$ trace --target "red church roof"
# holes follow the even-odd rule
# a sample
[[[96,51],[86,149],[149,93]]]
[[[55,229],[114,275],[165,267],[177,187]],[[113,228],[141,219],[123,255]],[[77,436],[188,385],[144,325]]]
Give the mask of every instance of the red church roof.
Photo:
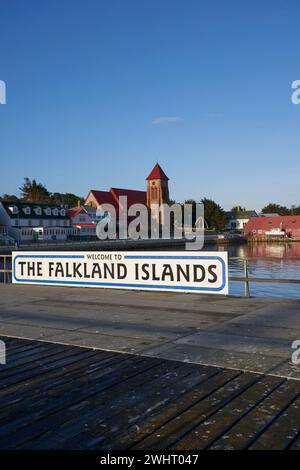
[[[116,202],[115,198],[111,192],[108,191],[94,190],[89,191],[91,192],[99,205],[99,206],[103,204],[110,204],[116,206],[117,204],[117,200]]]
[[[168,181],[169,179],[162,169],[158,163],[154,166],[154,167],[149,175],[146,179],[147,180],[153,180],[157,179],[164,180]]]
[[[146,192],[144,191],[134,190],[119,188],[112,188],[111,187],[110,192],[119,206],[119,200],[120,196],[127,196],[127,205],[128,207],[134,204],[142,204],[146,205]]]

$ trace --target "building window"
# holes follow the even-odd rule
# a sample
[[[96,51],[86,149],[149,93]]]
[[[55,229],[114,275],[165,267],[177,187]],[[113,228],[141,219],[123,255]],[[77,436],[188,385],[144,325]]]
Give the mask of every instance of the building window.
[[[42,213],[42,209],[40,207],[36,207],[35,209],[34,207],[34,213],[35,211],[36,215],[41,215]]]

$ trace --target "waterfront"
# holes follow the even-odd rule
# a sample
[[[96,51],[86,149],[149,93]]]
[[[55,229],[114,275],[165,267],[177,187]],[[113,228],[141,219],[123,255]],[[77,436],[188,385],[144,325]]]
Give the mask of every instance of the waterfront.
[[[244,273],[244,267],[243,262],[239,260],[231,259],[236,257],[248,259],[249,273],[250,277],[286,279],[300,279],[300,243],[280,243],[260,243],[244,244],[208,245],[205,251],[227,251],[230,259],[229,264],[229,276],[239,277],[243,277]],[[250,282],[250,296],[267,297],[279,297],[300,299],[300,285],[295,284],[265,283],[260,283]],[[229,282],[229,291],[230,295],[244,295],[244,282]],[[174,249],[174,247],[166,246],[164,250]],[[84,249],[79,246],[75,249],[84,251],[88,248]],[[0,283],[3,279],[3,274],[0,272]],[[177,249],[182,249],[182,247],[178,247]],[[3,268],[3,263],[0,267]]]
[[[248,263],[249,277],[285,279],[300,279],[300,243],[280,243],[259,243],[240,245],[232,245],[225,247],[217,246],[218,251],[228,251],[230,257],[235,257],[248,258]],[[250,296],[269,297],[300,298],[300,285],[295,284],[265,283],[260,283],[250,282]],[[229,276],[243,276],[243,272],[244,266],[242,262],[237,260],[230,260],[229,267]],[[236,282],[230,282],[229,287],[229,291],[231,295],[244,295],[244,283]]]

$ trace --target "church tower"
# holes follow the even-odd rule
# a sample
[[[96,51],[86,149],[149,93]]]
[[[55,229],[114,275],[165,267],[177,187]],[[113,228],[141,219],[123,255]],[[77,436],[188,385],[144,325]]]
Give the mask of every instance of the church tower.
[[[152,204],[158,204],[169,203],[169,194],[168,183],[169,179],[164,172],[158,163],[154,167],[151,172],[147,178],[147,207],[150,208]]]
[[[168,204],[169,202],[169,192],[168,183],[169,179],[164,172],[158,163],[154,167],[151,172],[147,178],[147,206],[150,210],[152,205],[157,204],[155,205]],[[161,226],[165,223],[165,211],[162,210],[159,214],[154,215],[154,217]]]

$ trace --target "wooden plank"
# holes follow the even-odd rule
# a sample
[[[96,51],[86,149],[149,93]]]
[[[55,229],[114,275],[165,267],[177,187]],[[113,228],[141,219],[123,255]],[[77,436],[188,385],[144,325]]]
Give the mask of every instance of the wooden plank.
[[[174,387],[173,393],[168,394],[167,389],[166,392],[168,399],[161,409],[149,409],[146,402],[146,409],[147,413],[141,411],[138,417],[133,409],[136,419],[132,422],[127,422],[123,429],[118,432],[118,440],[110,431],[107,435],[105,439],[101,439],[96,443],[95,441],[90,444],[93,449],[95,445],[97,449],[107,448],[114,449],[124,449],[139,441],[145,436],[152,432],[155,428],[160,426],[160,420],[167,420],[177,412],[178,407],[182,406],[186,406],[186,398],[197,401],[199,391],[194,387],[199,387],[207,381],[221,373],[221,369],[202,366],[195,366],[200,368],[199,372],[194,371],[181,381]],[[228,380],[228,375],[226,379]]]
[[[247,449],[259,437],[261,433],[271,425],[273,425],[273,421],[284,412],[287,407],[293,402],[300,392],[299,383],[296,381],[285,380],[281,385],[277,387],[269,394],[263,394],[262,398],[259,402],[254,404],[257,398],[258,389],[254,389],[255,397],[247,396],[243,397],[245,404],[248,402],[246,413],[244,412],[240,420],[220,437],[211,448],[214,449]],[[241,404],[233,403],[231,405],[231,411]],[[272,377],[267,377],[266,380],[271,381]],[[252,400],[254,405],[251,408]]]
[[[69,357],[67,363],[64,367],[53,370],[49,370],[24,382],[21,389],[18,383],[6,390],[5,396],[1,395],[0,410],[0,416],[2,421],[6,415],[12,414],[17,407],[20,406],[19,412],[21,412],[23,408],[22,401],[26,399],[27,404],[30,404],[34,400],[40,399],[43,395],[54,389],[60,385],[76,380],[81,374],[85,373],[90,364],[92,358],[96,358],[100,368],[104,361],[99,359],[99,355],[95,352],[90,351],[81,358],[73,355]]]
[[[59,348],[54,351],[48,351],[46,350],[40,354],[39,359],[36,359],[29,363],[19,365],[7,370],[6,374],[4,365],[4,371],[1,375],[0,383],[0,387],[6,388],[19,382],[23,382],[23,381],[43,373],[48,369],[55,367],[60,364],[62,366],[64,361],[70,356],[77,356],[86,354],[83,352],[71,349],[68,351]]]
[[[207,407],[198,419],[199,423],[197,426],[193,425],[191,430],[171,447],[176,450],[191,449],[196,450],[206,448],[211,444],[238,420],[251,407],[264,396],[270,393],[276,387],[283,382],[283,379],[272,377],[256,376],[256,378],[243,387],[239,387],[231,394],[225,393],[224,399],[220,400],[218,396],[223,391],[219,391],[210,398],[212,405],[211,407]],[[217,406],[213,406],[216,401]]]
[[[65,388],[68,382],[72,381],[72,369],[69,369],[70,365],[75,365],[81,361],[86,359],[89,361],[84,370],[84,373],[89,373],[100,370],[104,374],[116,364],[119,364],[129,359],[128,356],[120,358],[117,356],[106,355],[106,353],[101,353],[101,359],[98,352],[95,356],[88,350],[82,350],[77,347],[76,354],[70,352],[69,355],[65,354],[61,354],[55,358],[56,360],[51,362],[51,367],[46,365],[47,368],[41,371],[37,374],[31,375],[25,379],[21,390],[19,382],[17,382],[1,391],[1,403],[3,400],[3,396],[9,398],[12,393],[20,391],[22,394],[22,389],[26,384],[30,386],[36,382],[41,381],[54,392],[53,378],[58,372],[63,371],[63,377],[62,386]],[[57,384],[56,389],[60,392],[58,387],[62,384]],[[82,376],[81,372],[78,377],[81,381]],[[39,386],[36,392],[38,397],[39,391]],[[34,397],[34,389],[30,397]]]
[[[127,442],[127,447],[139,448],[143,448],[143,443],[146,439],[150,441],[155,440],[156,442],[156,434],[160,433],[162,426],[166,425],[170,422],[176,419],[178,415],[185,412],[190,408],[196,405],[204,397],[209,395],[214,391],[228,383],[233,379],[241,375],[239,371],[228,371],[220,370],[215,374],[204,381],[196,385],[193,389],[179,397],[174,397],[170,404],[164,408],[160,414],[154,412],[143,422],[139,423],[139,430],[133,429],[132,428],[128,430],[127,434],[131,436],[131,442]]]
[[[300,431],[300,398],[298,397],[284,412],[261,434],[249,448],[252,450],[266,450],[270,449],[279,450],[286,450],[292,444],[297,437]]]
[[[169,449],[232,448],[271,449],[300,448],[300,382],[281,378],[139,356],[31,341],[7,340],[15,363],[0,367],[0,449]]]
[[[88,400],[102,390],[112,387],[115,383],[120,383],[143,372],[157,363],[155,359],[134,358],[128,360],[125,367],[121,364],[115,366],[113,371],[103,376],[102,371],[82,376],[71,388],[67,387],[68,393],[58,395],[41,409],[28,409],[26,415],[18,418],[12,419],[4,428],[0,429],[0,448],[15,448],[28,439],[28,436],[36,437],[47,431],[49,423],[49,415],[65,410],[68,407],[74,406],[84,400]],[[96,379],[98,375],[98,381],[91,380],[91,374]]]
[[[182,439],[184,435],[191,431],[209,416],[223,407],[235,397],[255,383],[260,377],[254,374],[243,373],[236,375],[232,372],[229,380],[219,380],[211,387],[205,387],[205,383],[199,390],[198,402],[194,403],[187,401],[185,410],[178,410],[175,416],[138,444],[133,447],[133,449],[166,449],[170,447],[175,448],[174,444]],[[190,449],[185,444],[180,449]],[[226,374],[230,371],[225,371],[220,374]],[[193,437],[193,444],[195,440]]]
[[[14,351],[19,350],[25,349],[33,346],[35,347],[39,344],[35,341],[31,341],[29,340],[24,342],[23,340],[17,339],[12,339],[5,337],[0,337],[0,341],[1,339],[5,344],[7,348],[7,350],[14,352]]]
[[[200,376],[204,375],[199,367],[197,371],[193,366],[170,361],[164,361],[158,366],[150,370],[146,373],[138,380],[134,379],[129,381],[123,386],[118,386],[116,390],[110,389],[109,392],[111,395],[110,407],[107,407],[107,391],[102,394],[98,394],[94,397],[90,407],[86,407],[86,412],[83,416],[83,420],[76,421],[73,417],[69,424],[64,423],[60,431],[56,445],[60,448],[70,449],[75,448],[88,448],[93,447],[95,443],[120,434],[121,430],[128,427],[128,422],[133,423],[137,419],[155,409],[161,408],[188,383],[191,387],[191,379],[187,380],[187,376],[193,375],[193,384],[200,380]],[[84,426],[85,422],[90,422],[88,429],[88,434]],[[42,442],[38,448],[43,448]]]
[[[60,351],[65,351],[69,350],[65,347],[57,345],[53,345],[53,347],[50,347],[43,343],[39,343],[38,345],[32,346],[25,349],[18,350],[11,353],[9,349],[7,351],[6,364],[4,367],[5,371],[8,371],[13,368],[19,367],[37,360],[41,357],[41,353],[46,352],[49,354],[53,352]]]
[[[12,402],[21,394],[25,399],[28,393],[30,399],[37,394],[44,393],[42,392],[56,387],[61,383],[66,383],[75,379],[93,367],[104,367],[113,360],[117,361],[114,353],[104,353],[100,356],[98,352],[89,349],[82,358],[77,355],[69,355],[66,359],[63,367],[43,371],[43,373],[30,378],[23,383],[21,391],[18,383],[17,383],[5,389],[5,394],[1,395],[0,409],[5,408],[9,402]]]
[[[29,447],[33,449],[54,448],[60,448],[62,444],[84,431],[86,437],[86,429],[90,434],[92,426],[100,427],[99,431],[101,430],[106,432],[106,426],[102,423],[106,423],[116,431],[118,430],[117,419],[122,411],[129,409],[135,404],[141,402],[145,412],[145,406],[149,407],[149,402],[144,401],[146,392],[149,392],[149,383],[151,383],[151,397],[155,391],[155,376],[158,374],[161,388],[161,377],[165,374],[170,374],[178,369],[179,365],[176,363],[168,363],[167,365],[165,361],[152,367],[138,376],[120,384],[116,384],[112,387],[97,394],[90,400],[85,400],[74,407],[68,408],[58,416],[53,416],[48,420],[49,426],[46,435],[42,435]],[[26,443],[26,445],[19,448],[28,448]],[[170,378],[166,381],[170,384]],[[88,428],[85,423],[89,423]],[[51,436],[47,435],[50,431]]]
[[[64,375],[64,379],[60,379],[57,384],[52,385],[52,376],[51,379],[51,396],[54,400],[57,396],[61,399],[65,394],[67,396],[74,385],[74,376],[71,375],[68,368],[68,373]],[[34,395],[27,402],[27,411],[33,412],[47,405],[49,393],[46,386],[46,393],[39,386],[36,390]],[[97,370],[94,366],[92,370],[99,372],[100,370],[103,377],[104,377],[108,370],[113,364],[114,366],[119,365],[120,359],[115,357],[114,363],[110,360],[105,363],[96,358],[99,354],[94,357],[89,359],[89,361],[93,360],[92,364],[95,365],[95,361],[97,361]],[[58,415],[52,414],[48,422],[50,428],[51,421],[56,420],[55,424],[56,428],[59,422],[67,420],[66,413],[68,413],[68,408],[60,410]],[[107,404],[109,400],[112,401],[112,391],[110,388],[105,401],[105,409],[107,409]],[[84,410],[84,406],[88,403],[84,400],[84,405],[77,404],[76,407],[80,408],[79,417],[82,417]],[[82,371],[80,374],[76,373],[78,379],[83,376]],[[88,374],[87,370],[90,364],[83,371],[85,375]],[[20,410],[16,410],[17,417],[20,417]],[[117,383],[118,390],[122,389]],[[8,417],[12,418],[12,412]],[[77,414],[71,414],[71,418]],[[143,375],[140,376],[144,381]],[[147,380],[147,376],[145,376],[145,380]],[[97,384],[98,378],[95,384]]]
[[[300,426],[299,424],[299,429],[297,437],[296,437],[288,448],[288,450],[300,450]]]

